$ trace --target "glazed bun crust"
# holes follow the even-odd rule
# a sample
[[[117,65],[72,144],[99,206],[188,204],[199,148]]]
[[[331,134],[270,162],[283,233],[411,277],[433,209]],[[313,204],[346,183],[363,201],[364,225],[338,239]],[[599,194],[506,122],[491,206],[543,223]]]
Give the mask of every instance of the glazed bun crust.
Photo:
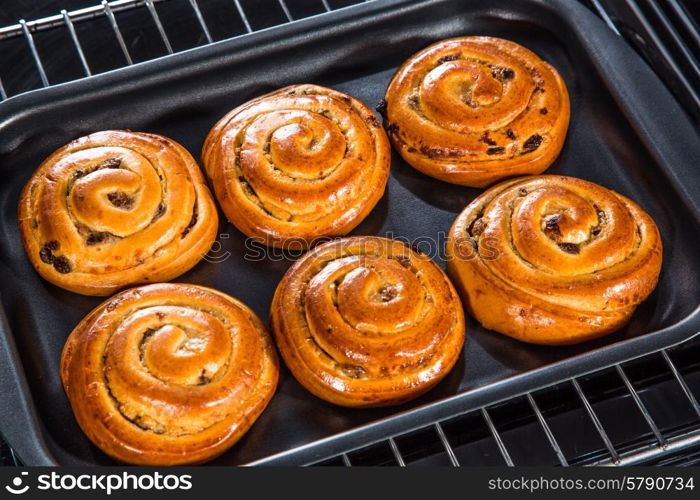
[[[248,102],[228,113],[211,130],[204,144],[202,157],[210,183],[226,216],[241,232],[270,246],[304,248],[319,238],[346,234],[366,217],[382,196],[388,179],[390,162],[390,145],[379,120],[362,102],[340,92],[315,85],[296,85],[281,89]]]
[[[475,187],[484,187],[504,178],[527,174],[539,174],[549,167],[557,157],[564,143],[569,121],[569,97],[565,83],[555,68],[524,47],[512,41],[489,37],[462,37],[440,41],[412,56],[397,72],[388,86],[384,103],[385,125],[395,148],[407,163],[426,174],[447,182]]]
[[[276,290],[271,309],[271,325],[283,358],[297,380],[316,396],[335,404],[351,407],[384,406],[402,403],[423,394],[444,378],[453,367],[461,353],[465,335],[463,310],[456,291],[440,267],[426,256],[417,253],[403,243],[378,237],[353,237],[341,239],[315,247],[290,268]]]
[[[457,217],[450,231],[447,247],[448,271],[469,312],[485,327],[523,341],[538,344],[574,344],[613,332],[625,325],[638,305],[649,296],[656,286],[662,263],[662,243],[658,229],[651,217],[630,199],[598,185],[578,178],[559,176],[533,176],[510,180],[494,186],[476,199]]]
[[[159,135],[125,131],[103,131],[80,138],[59,149],[45,160],[27,183],[21,195],[18,210],[19,228],[28,257],[41,276],[56,285],[74,292],[90,295],[108,295],[129,285],[170,280],[192,268],[209,249],[216,236],[218,217],[213,200],[198,166],[188,152],[175,141]]]
[[[176,465],[200,463],[211,459],[227,450],[252,426],[273,395],[278,381],[278,362],[272,341],[263,323],[245,304],[220,292],[200,286],[181,284],[154,284],[131,289],[116,295],[93,310],[71,333],[64,348],[61,361],[61,379],[79,425],[92,442],[113,458],[127,463],[143,465]]]

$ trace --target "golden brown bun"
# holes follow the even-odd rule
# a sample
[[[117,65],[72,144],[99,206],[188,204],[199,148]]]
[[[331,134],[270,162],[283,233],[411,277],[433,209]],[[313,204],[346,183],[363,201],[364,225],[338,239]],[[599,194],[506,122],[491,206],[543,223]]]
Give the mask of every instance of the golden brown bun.
[[[569,96],[564,82],[556,70],[529,50],[511,41],[489,37],[463,37],[441,41],[421,51],[406,61],[393,78],[387,90],[385,101],[385,125],[394,146],[407,163],[426,174],[444,181],[474,187],[483,187],[501,179],[517,175],[542,173],[556,159],[563,145],[569,122]]]
[[[385,406],[405,402],[429,390],[451,370],[461,353],[465,334],[464,316],[458,295],[445,274],[433,261],[400,242],[377,237],[350,237],[317,246],[300,259],[290,268],[277,288],[271,308],[271,325],[283,358],[297,380],[315,395],[332,403],[352,407]]]
[[[378,118],[361,102],[343,93],[314,85],[297,85],[284,88],[253,100],[231,111],[212,128],[204,144],[202,155],[207,174],[220,204],[228,219],[247,236],[259,239],[269,246],[304,248],[316,238],[346,234],[364,219],[382,196],[388,178],[390,162],[390,146]]]
[[[213,200],[197,165],[189,153],[175,141],[158,135],[123,131],[102,131],[76,140],[57,150],[43,162],[25,186],[19,201],[19,227],[26,251],[32,263],[41,276],[56,285],[74,292],[90,295],[106,295],[132,284],[170,280],[192,268],[208,250],[216,236],[218,217]]]
[[[61,363],[61,378],[78,423],[91,441],[109,455],[123,462],[144,465],[171,465],[200,463],[213,458],[228,449],[252,426],[273,395],[278,381],[278,361],[271,339],[264,325],[251,309],[241,302],[216,290],[188,284],[154,284],[124,291],[95,308],[72,332],[64,348]]]
[[[556,176],[534,176],[509,180],[489,189],[471,203],[457,218],[450,232],[447,245],[448,271],[461,295],[467,309],[485,327],[523,341],[538,344],[574,344],[615,331],[628,322],[635,309],[655,288],[662,263],[662,244],[656,224],[639,206],[625,197],[596,184],[572,177]]]

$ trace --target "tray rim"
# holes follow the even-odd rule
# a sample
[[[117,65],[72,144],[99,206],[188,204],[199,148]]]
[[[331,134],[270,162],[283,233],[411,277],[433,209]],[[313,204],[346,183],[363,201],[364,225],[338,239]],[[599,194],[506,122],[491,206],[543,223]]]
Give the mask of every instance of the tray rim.
[[[408,410],[251,462],[246,465],[292,465],[310,463],[450,417],[521,394],[682,343],[700,333],[700,304],[688,316],[666,328],[614,343],[535,369]],[[274,40],[289,42],[310,32],[321,39],[326,32],[334,33],[342,23],[376,22],[376,17],[382,15],[397,16],[400,9],[421,9],[431,4],[455,2],[460,0],[375,0],[258,31],[81,79],[35,90],[11,97],[0,103],[0,130],[27,114],[41,112],[42,107],[69,100],[83,90],[95,93],[113,86],[138,87],[167,81],[168,74],[187,66],[193,66],[225,55],[229,64],[251,57],[249,53]],[[12,406],[25,419],[9,418],[0,408],[0,431],[22,460],[30,465],[59,465],[44,437],[44,431],[0,297],[0,379],[3,385],[0,397],[3,409]],[[700,154],[700,144],[688,118],[659,79],[640,57],[591,12],[577,2],[566,0],[521,0],[527,3],[540,3],[569,19],[576,17],[570,24],[583,44],[589,31],[596,35],[598,44],[587,44],[592,51],[590,58],[598,71],[613,69],[614,61],[628,56],[636,60],[637,69],[652,78],[659,93],[655,97],[672,110],[674,130],[679,129],[688,137],[694,138]],[[691,183],[671,166],[674,155],[664,135],[652,133],[663,128],[649,116],[650,111],[633,106],[638,88],[622,85],[614,69],[605,82],[608,90],[637,134],[646,136],[652,147],[648,149],[700,227],[700,182]],[[348,447],[348,442],[364,435],[361,445]],[[615,57],[598,50],[599,46],[615,50]],[[507,6],[496,6],[495,11],[505,10]],[[20,426],[29,423],[29,430]]]

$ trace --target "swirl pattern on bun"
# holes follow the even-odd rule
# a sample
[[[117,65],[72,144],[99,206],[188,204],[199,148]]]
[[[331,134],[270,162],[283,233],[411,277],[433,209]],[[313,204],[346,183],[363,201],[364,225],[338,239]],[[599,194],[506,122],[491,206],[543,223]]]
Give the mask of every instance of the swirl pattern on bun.
[[[569,122],[569,97],[565,83],[556,70],[531,51],[512,41],[489,37],[461,37],[442,41],[430,46],[411,57],[397,72],[388,86],[385,101],[379,106],[385,117],[385,125],[394,146],[407,163],[426,174],[448,182],[475,187],[484,187],[500,179],[517,175],[542,173],[556,159],[563,145]]]
[[[109,455],[123,462],[144,465],[171,465],[201,463],[223,453],[250,428],[272,397],[278,380],[278,361],[269,333],[254,312],[241,302],[213,289],[187,284],[154,284],[131,289],[114,296],[93,310],[72,332],[64,348],[61,363],[61,378],[78,423],[91,441]]]
[[[212,128],[204,144],[202,156],[206,171],[221,206],[228,219],[247,236],[259,239],[269,246],[305,248],[317,238],[346,234],[366,217],[382,196],[389,175],[390,147],[379,119],[361,102],[341,92],[313,85],[298,85],[281,89],[253,100],[231,111]]]
[[[296,262],[288,271],[276,290],[271,310],[271,325],[283,358],[297,380],[316,396],[339,405],[353,407],[393,405],[412,399],[432,388],[453,368],[461,352],[465,334],[463,311],[456,291],[441,268],[427,257],[414,251],[403,243],[378,237],[353,237],[338,240],[317,246]]]
[[[193,267],[209,249],[216,236],[218,217],[213,200],[198,166],[188,152],[175,141],[158,135],[123,131],[104,131],[80,138],[59,149],[45,160],[27,183],[21,195],[18,212],[20,232],[29,258],[41,276],[58,286],[79,293],[91,295],[107,295],[132,284],[165,281],[178,276]]]
[[[476,199],[458,216],[451,229],[447,245],[448,271],[471,314],[486,327],[526,342],[541,344],[574,344],[612,332],[627,324],[636,307],[655,289],[662,264],[662,243],[658,229],[650,216],[628,198],[591,182],[571,177],[557,176],[532,176],[506,181],[489,189]]]

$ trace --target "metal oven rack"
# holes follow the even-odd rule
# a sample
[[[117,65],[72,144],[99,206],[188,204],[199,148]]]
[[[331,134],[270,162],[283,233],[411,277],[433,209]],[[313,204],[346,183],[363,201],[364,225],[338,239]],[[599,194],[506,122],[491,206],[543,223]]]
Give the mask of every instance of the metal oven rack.
[[[700,335],[685,343],[502,401],[491,403],[414,430],[366,443],[353,442],[341,453],[316,461],[314,465],[480,465],[487,464],[530,465],[548,464],[565,465],[700,464]],[[91,75],[106,70],[93,63],[83,44],[95,36],[90,27],[106,21],[121,58],[114,67],[123,66],[268,27],[260,19],[270,19],[270,9],[277,9],[277,25],[356,4],[363,0],[268,0],[264,9],[255,11],[243,0],[208,1],[209,13],[195,0],[104,0],[100,4],[31,21],[20,20],[17,24],[0,28],[0,47],[13,41],[22,43],[34,65],[34,74],[24,75],[25,86],[5,87],[0,73],[0,101],[17,93]],[[700,13],[692,14],[688,0],[623,0],[579,0],[600,16],[618,34],[625,37],[651,64],[695,121],[700,122],[700,32],[697,25]],[[42,32],[62,32],[68,48],[77,58],[80,71],[69,76],[64,72],[56,82],[50,71],[51,53],[62,49],[52,46],[50,54],[34,40]],[[131,12],[146,13],[161,42],[161,52],[144,56],[134,51],[138,44],[123,16]],[[164,15],[179,9],[192,17],[191,30],[198,30],[193,42],[183,46]],[[238,32],[226,33],[212,27],[212,20],[219,15],[237,15]],[[0,442],[0,464],[19,465],[13,451]]]
[[[696,123],[700,123],[700,32],[698,28],[700,21],[700,2],[695,0],[589,0],[593,4],[598,4],[601,16],[639,52],[663,78],[676,97],[686,108]]]
[[[129,11],[145,9],[149,14],[162,42],[166,55],[176,52],[156,4],[173,4],[161,6],[165,8],[177,6],[180,11],[187,10],[196,20],[203,39],[197,45],[211,44],[216,40],[211,31],[202,9],[197,0],[176,1],[172,0],[102,0],[100,4],[72,11],[61,10],[58,14],[31,21],[20,19],[17,24],[0,28],[0,43],[15,38],[23,38],[33,61],[42,87],[51,86],[51,82],[35,39],[37,33],[52,30],[65,30],[79,59],[83,74],[77,75],[72,79],[91,76],[96,72],[90,65],[76,28],[78,24],[106,18],[109,24],[123,56],[122,66],[132,65],[135,61],[124,33],[124,27],[118,22],[118,15]],[[264,11],[249,12],[244,6],[243,0],[228,0],[207,2],[207,5],[215,5],[218,10],[230,9],[242,24],[243,32],[230,34],[229,38],[258,30],[256,19],[270,16],[269,7],[279,10],[275,25],[293,22],[312,13],[319,14],[371,0],[271,0],[267,2],[258,2],[259,5],[268,4]],[[0,77],[0,101],[14,94],[7,91]],[[295,6],[305,4],[298,15]],[[255,5],[247,5],[249,9]]]
[[[700,366],[697,361],[700,350],[700,338],[696,337],[686,343],[592,373],[562,381],[552,386],[484,406],[414,430],[347,451],[316,463],[313,465],[509,465],[607,465],[700,464],[700,410]]]

